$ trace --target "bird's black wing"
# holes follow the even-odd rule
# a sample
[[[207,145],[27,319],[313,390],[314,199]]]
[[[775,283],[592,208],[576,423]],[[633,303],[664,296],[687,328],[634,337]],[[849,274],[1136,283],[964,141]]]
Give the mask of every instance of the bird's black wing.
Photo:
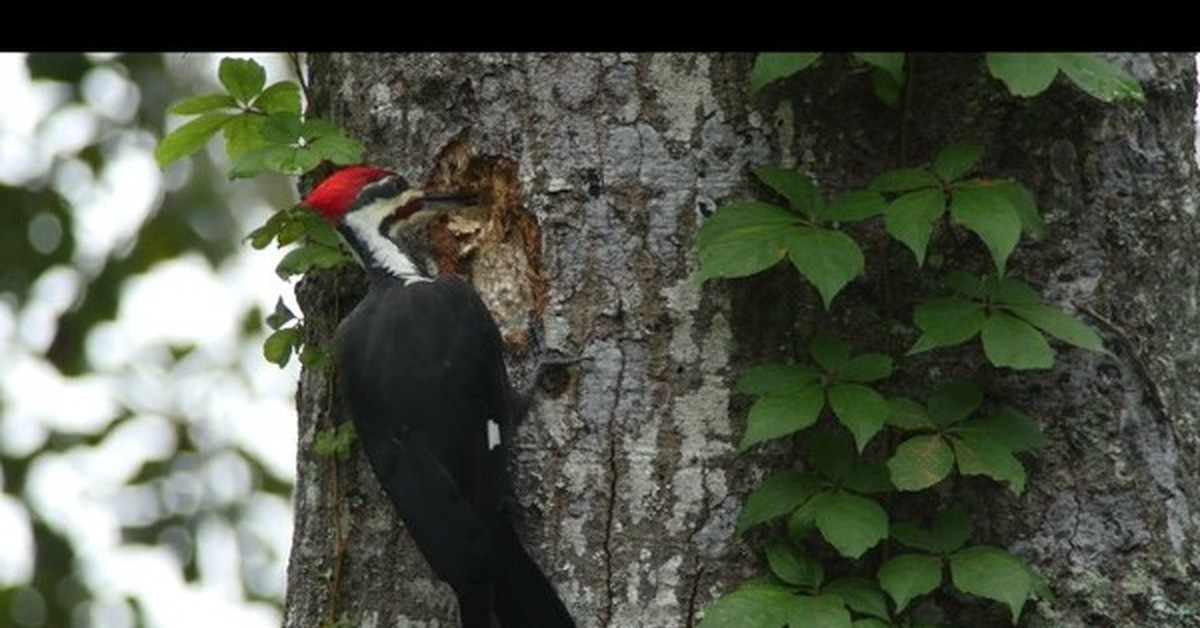
[[[478,296],[468,284],[454,277],[440,277],[436,281],[407,284],[397,281],[375,286],[339,328],[337,350],[344,395],[362,443],[376,475],[436,573],[453,585],[466,574],[461,572],[462,553],[475,546],[483,553],[484,545],[466,538],[470,534],[486,541],[486,525],[480,519],[498,511],[504,490],[503,454],[499,448],[488,448],[488,421],[503,421],[508,386],[498,331]],[[486,553],[479,555],[479,577],[487,570]],[[420,518],[429,519],[428,530],[421,529]],[[453,561],[457,567],[438,566]]]
[[[432,569],[456,590],[464,626],[486,626],[493,608],[503,627],[540,626],[554,628],[574,625],[557,594],[522,547],[501,507],[508,489],[504,446],[489,440],[513,415],[513,395],[504,364],[500,335],[488,311],[470,285],[455,277],[440,277],[434,281],[410,283],[378,279],[366,298],[339,327],[337,349],[343,391],[361,443],[376,475]]]

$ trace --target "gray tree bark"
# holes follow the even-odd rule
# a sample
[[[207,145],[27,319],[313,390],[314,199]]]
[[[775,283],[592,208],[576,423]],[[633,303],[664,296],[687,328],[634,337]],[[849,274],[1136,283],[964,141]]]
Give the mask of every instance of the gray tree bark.
[[[1080,313],[1107,338],[1111,357],[1064,350],[1050,373],[997,376],[993,383],[1042,424],[1052,444],[1030,464],[1029,492],[1018,500],[978,483],[961,490],[984,539],[1018,551],[1049,579],[1059,599],[1038,605],[1031,626],[1199,625],[1196,417],[1200,404],[1200,359],[1194,133],[1195,63],[1188,55],[1133,55],[1121,58],[1148,90],[1145,107],[1104,105],[1061,83],[1034,100],[1013,99],[985,71],[979,56],[911,56],[913,89],[906,114],[884,107],[871,95],[869,77],[854,75],[837,56],[753,103],[746,94],[750,55],[600,54],[340,55],[317,56],[312,63],[317,108],[368,144],[368,159],[428,184],[467,184],[483,192],[490,213],[455,223],[439,235],[446,265],[471,277],[499,321],[511,348],[510,369],[521,382],[546,349],[588,358],[542,392],[516,435],[515,489],[525,513],[518,529],[582,626],[692,627],[712,600],[764,568],[732,528],[744,495],[763,471],[788,459],[781,447],[759,456],[734,457],[745,413],[730,384],[751,364],[791,357],[819,314],[790,268],[754,280],[701,287],[692,281],[691,241],[704,216],[720,203],[749,193],[747,171],[761,164],[799,165],[831,193],[863,185],[904,153],[919,164],[951,140],[972,139],[988,146],[987,168],[1028,183],[1053,230],[1046,242],[1023,242],[1012,263],[1054,303]],[[313,453],[316,431],[342,420],[330,370],[305,369],[298,401],[301,437],[286,625],[315,627],[344,617],[357,626],[456,626],[453,596],[428,572],[357,452],[344,464]],[[350,270],[308,277],[299,291],[311,342],[328,345],[336,323],[362,291],[360,276]],[[878,336],[899,323],[869,319],[875,295],[855,282],[844,295],[851,334]],[[953,608],[935,609],[956,624]]]

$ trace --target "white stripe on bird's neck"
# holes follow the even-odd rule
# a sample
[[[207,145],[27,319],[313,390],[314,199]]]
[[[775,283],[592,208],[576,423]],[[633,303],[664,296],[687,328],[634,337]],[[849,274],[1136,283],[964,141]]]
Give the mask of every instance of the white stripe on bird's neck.
[[[406,190],[398,198],[381,198],[367,205],[352,211],[344,217],[344,223],[367,250],[372,260],[359,260],[365,267],[374,264],[406,283],[430,280],[425,271],[392,240],[384,236],[380,231],[380,227],[384,220],[399,208],[422,197],[424,192],[418,190]]]

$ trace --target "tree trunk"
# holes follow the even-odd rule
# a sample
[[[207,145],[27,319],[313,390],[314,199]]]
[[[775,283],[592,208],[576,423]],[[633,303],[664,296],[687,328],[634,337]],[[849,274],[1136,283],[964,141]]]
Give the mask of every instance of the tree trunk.
[[[912,95],[903,115],[882,105],[871,95],[870,78],[851,73],[838,55],[754,103],[746,96],[750,55],[632,54],[319,55],[312,64],[316,106],[368,144],[368,159],[432,186],[466,185],[481,191],[488,215],[460,221],[437,233],[446,267],[470,276],[498,319],[511,351],[509,369],[520,382],[547,351],[587,358],[542,389],[515,438],[515,490],[525,514],[517,529],[582,626],[692,627],[713,599],[763,570],[752,548],[732,534],[734,522],[748,487],[781,457],[733,455],[746,414],[730,383],[751,364],[793,356],[792,338],[806,337],[816,301],[786,268],[759,279],[700,287],[690,279],[695,229],[717,204],[749,194],[747,170],[765,164],[799,165],[832,193],[860,186],[896,163],[901,144],[917,164],[954,139],[972,139],[988,147],[987,167],[1030,185],[1053,231],[1044,243],[1023,242],[1012,263],[1056,305],[1093,313],[1084,319],[1104,334],[1112,356],[1062,350],[1053,372],[996,378],[1016,404],[1040,420],[1052,444],[1031,466],[1028,493],[1018,500],[994,491],[965,496],[985,539],[1020,553],[1048,578],[1059,599],[1037,606],[1042,624],[1059,626],[1198,625],[1195,434],[1200,364],[1194,141],[1195,65],[1189,55],[1137,55],[1122,59],[1148,90],[1145,107],[1102,104],[1064,83],[1031,100],[1013,99],[987,74],[979,56],[912,56]],[[329,369],[306,369],[302,375],[295,534],[289,571],[287,626],[315,626],[346,617],[354,626],[456,626],[453,595],[428,572],[357,450],[346,463],[314,454],[316,432],[342,420]],[[356,270],[309,276],[298,291],[311,342],[324,346],[363,288]],[[855,283],[843,298],[851,307],[872,297]],[[780,292],[807,294],[803,303]]]

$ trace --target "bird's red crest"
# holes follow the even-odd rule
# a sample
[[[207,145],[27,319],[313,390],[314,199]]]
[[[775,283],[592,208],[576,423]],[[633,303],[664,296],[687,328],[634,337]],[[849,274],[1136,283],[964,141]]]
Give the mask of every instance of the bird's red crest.
[[[366,166],[354,166],[337,171],[324,180],[308,195],[303,204],[317,211],[334,225],[340,222],[363,187],[394,173],[388,170]]]

